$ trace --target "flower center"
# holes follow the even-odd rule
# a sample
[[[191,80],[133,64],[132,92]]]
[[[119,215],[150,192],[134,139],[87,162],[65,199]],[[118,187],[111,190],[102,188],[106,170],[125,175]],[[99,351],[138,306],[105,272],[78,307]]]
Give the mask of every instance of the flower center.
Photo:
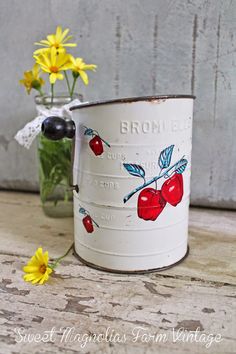
[[[46,266],[44,264],[39,267],[39,271],[41,274],[45,274],[46,270]]]
[[[53,66],[51,68],[50,66],[50,71],[53,73],[57,73],[59,71],[58,68],[59,67]]]

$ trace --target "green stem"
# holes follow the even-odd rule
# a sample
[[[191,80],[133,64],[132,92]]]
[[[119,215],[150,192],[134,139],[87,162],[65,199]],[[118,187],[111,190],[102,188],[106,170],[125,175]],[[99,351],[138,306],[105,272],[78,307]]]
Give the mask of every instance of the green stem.
[[[41,96],[43,97],[44,95],[44,93],[41,88],[39,88],[37,89]]]
[[[64,72],[67,84],[69,94],[71,98],[72,98],[70,86],[69,80],[67,74],[65,70]]]
[[[51,84],[51,107],[53,105],[54,93],[54,84]]]
[[[72,98],[74,91],[75,86],[77,79],[78,78],[74,78],[73,84],[72,87],[70,94],[71,98]]]
[[[72,244],[69,249],[68,249],[64,255],[56,259],[56,261],[52,264],[48,266],[52,269],[56,268],[59,262],[68,255],[72,248],[73,248],[74,244],[73,242]]]

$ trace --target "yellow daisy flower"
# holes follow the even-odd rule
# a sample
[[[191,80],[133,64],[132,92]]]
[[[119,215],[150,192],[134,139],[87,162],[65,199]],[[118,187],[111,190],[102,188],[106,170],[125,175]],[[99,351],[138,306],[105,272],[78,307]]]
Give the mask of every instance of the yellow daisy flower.
[[[89,70],[95,71],[97,67],[97,65],[93,64],[85,64],[82,58],[75,58],[71,55],[70,54],[70,58],[72,65],[72,70],[74,78],[77,78],[79,75],[83,81],[85,85],[88,85],[89,81],[87,73],[84,71]]]
[[[28,282],[32,282],[32,284],[36,284],[37,283],[42,284],[48,280],[49,276],[52,272],[52,270],[48,265],[48,258],[49,260],[48,252],[43,253],[43,252],[42,248],[38,248],[34,255],[30,260],[27,265],[23,267],[23,272],[28,273],[24,275],[24,280]]]
[[[50,52],[45,53],[38,56],[34,56],[36,63],[38,63],[43,71],[47,73],[49,73],[50,77],[49,79],[51,84],[55,83],[57,79],[62,80],[65,78],[61,72],[72,68],[72,64],[70,60],[70,56],[65,52],[57,52],[56,48],[52,47],[50,51]]]
[[[30,94],[32,88],[33,88],[40,91],[41,87],[42,86],[46,83],[44,81],[40,76],[40,72],[41,74],[40,68],[38,64],[35,64],[32,69],[32,70],[24,72],[24,78],[20,80],[19,79],[20,84],[24,85],[28,94]]]
[[[49,50],[54,47],[58,52],[64,51],[66,46],[67,47],[74,47],[78,45],[75,43],[65,43],[69,40],[74,36],[67,36],[69,29],[64,29],[66,30],[62,31],[62,27],[58,26],[55,34],[51,34],[47,36],[47,40],[41,40],[40,42],[36,42],[35,45],[43,46],[44,48],[39,49],[34,52],[35,56],[36,55],[51,51]]]

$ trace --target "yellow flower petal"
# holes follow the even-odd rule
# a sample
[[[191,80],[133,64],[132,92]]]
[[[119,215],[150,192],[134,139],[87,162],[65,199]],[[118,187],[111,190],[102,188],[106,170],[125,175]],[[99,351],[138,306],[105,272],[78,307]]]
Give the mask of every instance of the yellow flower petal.
[[[69,31],[69,29],[65,29],[63,32],[62,29],[59,25],[56,29],[56,33],[54,34],[50,34],[46,37],[48,38],[35,43],[35,45],[38,45],[46,47],[44,50],[39,50],[35,51],[35,54],[43,53],[44,52],[48,52],[48,49],[54,47],[58,50],[56,51],[61,51],[62,48],[63,50],[65,46],[71,47],[75,47],[77,45],[74,43],[66,43],[73,37],[71,36],[67,36]]]
[[[43,276],[41,273],[35,272],[37,273],[32,273],[24,275],[24,277],[23,277],[25,281],[31,281],[35,279],[40,278]]]
[[[51,65],[51,63],[49,58],[47,54],[48,53],[43,53],[45,54],[41,54],[43,55],[37,59],[39,64],[41,63],[43,65],[47,67],[50,67]]]
[[[63,42],[67,42],[69,40],[73,38],[74,37],[70,35],[65,38],[63,37],[65,39],[62,39],[62,42],[64,44]]]
[[[74,55],[69,54],[69,59],[74,66],[76,66],[76,59],[72,56]]]
[[[51,84],[55,84],[57,78],[57,74],[55,73],[51,73],[49,77],[49,80]]]
[[[61,80],[65,79],[64,78],[63,74],[59,73],[55,74],[57,75],[57,79]]]
[[[75,43],[66,43],[68,44],[63,44],[64,47],[75,47],[78,45]]]
[[[71,63],[66,63],[66,64],[61,66],[60,69],[61,70],[63,71],[66,70],[72,69],[72,67]]]
[[[51,59],[51,63],[53,67],[54,66],[56,65],[57,57],[57,51],[55,47],[52,47],[51,50],[50,55]]]
[[[83,70],[90,70],[95,71],[97,67],[97,65],[93,64],[85,64],[83,68]]]
[[[64,30],[61,36],[60,40],[63,42],[68,40],[72,38],[74,36],[69,35],[71,36],[67,36],[67,35],[69,31],[68,27],[67,29]]]
[[[49,258],[48,251],[45,251],[43,255],[44,260],[46,267],[48,264],[48,260]]]
[[[50,45],[50,42],[46,40],[41,40],[40,42],[36,42],[33,44],[37,45],[41,45],[40,46],[44,45],[45,47],[45,45],[48,46]]]
[[[69,57],[68,56],[65,52],[64,50],[61,54],[60,52],[58,56],[57,54],[56,61],[57,64],[55,64],[59,67],[63,65],[67,62],[69,61]]]
[[[64,47],[60,47],[56,49],[57,53],[58,54],[67,52],[66,51],[66,49]]]
[[[23,277],[25,281],[29,281],[33,284],[37,283],[42,284],[48,280],[49,276],[53,271],[49,266],[48,268],[48,262],[49,258],[48,251],[43,252],[42,248],[40,247],[39,247],[31,258],[27,265],[23,267],[24,272],[26,273]],[[59,74],[60,77],[63,74]]]
[[[89,82],[87,73],[81,70],[80,69],[79,73],[81,77],[81,78],[85,84],[86,85],[88,85]]]
[[[48,34],[47,39],[51,46],[52,45],[55,43],[55,35],[51,35],[53,34],[49,35]]]
[[[49,277],[47,273],[45,273],[43,277],[40,279],[39,284],[42,284],[47,281]]]
[[[48,48],[42,48],[38,49],[35,51],[34,52],[35,55],[38,55],[46,53],[50,51],[50,49]]]
[[[35,284],[41,280],[44,276],[45,275],[40,274],[42,275],[38,275],[40,276],[34,278],[31,282],[33,283],[31,284]]]
[[[56,42],[59,42],[61,39],[62,33],[62,29],[59,25],[56,30],[55,38]]]
[[[32,88],[36,88],[35,83],[38,82],[38,87],[44,83],[44,81],[39,81],[42,79],[39,77],[40,71],[40,69],[38,64],[37,63],[33,66],[32,70],[24,72],[24,78],[19,81],[20,83],[20,84],[24,85],[28,94],[30,93]]]
[[[49,276],[53,271],[51,268],[47,267],[46,271]]]
[[[35,266],[28,265],[23,267],[23,271],[27,273],[33,273],[38,271],[39,270],[39,266],[37,266],[39,265]]]
[[[79,67],[83,62],[83,59],[81,58],[76,58],[75,63],[75,65]]]
[[[32,72],[35,79],[38,79],[39,73],[39,68],[40,70],[39,64],[36,63],[36,65],[35,63],[32,69]]]
[[[40,65],[42,70],[47,73],[51,73],[50,69],[44,65],[40,64],[42,65]]]
[[[28,281],[26,282],[33,280],[35,277],[35,275],[31,273],[32,274],[27,274],[23,276],[25,277],[23,277],[25,281]]]
[[[40,266],[40,262],[38,260],[35,256],[35,254],[30,260],[28,263],[28,265],[33,266]]]
[[[37,258],[40,264],[44,264],[44,261],[43,254],[41,246],[40,248],[38,248],[35,254],[35,255]]]

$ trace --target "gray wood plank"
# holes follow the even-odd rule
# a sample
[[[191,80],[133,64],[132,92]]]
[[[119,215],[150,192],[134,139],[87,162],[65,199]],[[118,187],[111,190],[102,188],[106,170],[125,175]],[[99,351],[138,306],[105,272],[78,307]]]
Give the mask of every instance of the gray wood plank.
[[[235,254],[232,250],[235,240],[236,221],[235,213],[193,208],[190,213],[190,241],[191,251],[189,257],[180,265],[164,272],[142,275],[120,275],[97,271],[82,264],[71,254],[63,261],[49,281],[44,286],[35,286],[24,282],[22,268],[39,245],[48,250],[51,257],[59,257],[73,240],[73,230],[72,219],[52,219],[44,216],[41,209],[38,195],[32,194],[0,192],[0,263],[1,269],[0,292],[0,352],[5,354],[58,353],[72,354],[77,353],[106,353],[111,354],[142,353],[153,354],[159,352],[164,354],[175,353],[234,353],[236,348],[235,323],[236,313]],[[85,343],[86,336],[94,334],[107,334],[107,339],[100,342],[92,341]],[[218,342],[214,342],[207,348],[203,340],[218,335]],[[49,340],[44,331],[52,331],[52,327],[56,331]],[[188,335],[198,333],[193,341]],[[185,335],[185,340],[181,336],[175,341],[180,332]],[[32,335],[39,335],[38,340],[32,340]],[[43,333],[45,342],[41,342]]]
[[[28,97],[17,83],[24,71],[32,66],[33,43],[53,31],[58,23],[70,27],[79,44],[78,51],[72,51],[84,57],[86,61],[98,63],[97,73],[92,75],[90,85],[85,88],[81,83],[79,90],[87,100],[93,100],[127,96],[174,93],[194,93],[197,97],[195,108],[193,142],[192,204],[225,208],[236,208],[235,158],[236,154],[234,139],[236,133],[235,106],[235,58],[236,2],[228,0],[205,1],[169,0],[128,0],[113,0],[101,2],[97,0],[84,1],[70,0],[70,6],[65,6],[64,0],[30,0],[10,0],[1,4],[0,18],[2,26],[2,35],[0,41],[2,50],[0,54],[1,63],[0,102],[1,109],[0,158],[1,171],[0,178],[0,188],[31,190],[38,190],[36,147],[27,152],[12,139],[16,131],[36,115],[32,97]],[[63,90],[63,86],[60,82],[58,90]],[[28,18],[32,19],[29,31]],[[9,57],[12,63],[9,70]]]
[[[197,281],[169,278],[160,274],[153,280],[150,275],[138,276],[120,276],[97,271],[65,261],[58,269],[55,276],[43,287],[23,283],[21,267],[26,263],[27,258],[1,255],[0,260],[3,278],[0,284],[1,292],[0,312],[1,316],[1,350],[5,353],[37,353],[41,352],[60,353],[80,352],[107,353],[155,353],[159,351],[163,353],[233,353],[236,345],[235,326],[235,302],[235,287],[228,285],[215,286]],[[184,328],[186,332],[199,330],[201,335],[220,334],[221,343],[214,343],[207,349],[203,343],[178,341],[174,344],[173,329],[175,334],[180,328]],[[99,343],[88,343],[83,352],[75,336],[76,334],[105,333],[108,328],[122,337],[127,336],[124,343],[109,342],[103,341]],[[42,335],[46,331],[50,331],[53,326],[58,333],[53,336],[53,343],[35,343],[23,342],[24,335],[40,333]],[[144,340],[150,335],[164,334],[167,341],[162,340],[155,342],[151,338]],[[62,337],[63,327],[68,328],[69,335]],[[139,338],[134,342],[138,330]]]

